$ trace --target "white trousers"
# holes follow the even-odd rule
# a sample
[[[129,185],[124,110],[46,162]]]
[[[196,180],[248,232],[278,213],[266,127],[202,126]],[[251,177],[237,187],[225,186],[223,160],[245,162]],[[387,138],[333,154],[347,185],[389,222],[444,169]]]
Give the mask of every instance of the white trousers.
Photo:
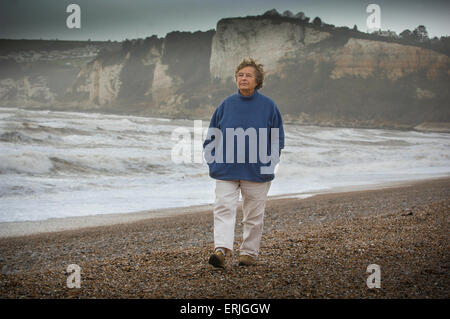
[[[242,208],[243,212],[243,239],[239,249],[240,255],[249,255],[254,257],[258,257],[263,228],[263,224],[266,201],[271,182],[254,182],[243,180],[223,181],[225,180],[216,180],[214,215],[214,240],[215,248],[223,247],[233,251],[236,214],[240,191],[242,194],[243,204]]]

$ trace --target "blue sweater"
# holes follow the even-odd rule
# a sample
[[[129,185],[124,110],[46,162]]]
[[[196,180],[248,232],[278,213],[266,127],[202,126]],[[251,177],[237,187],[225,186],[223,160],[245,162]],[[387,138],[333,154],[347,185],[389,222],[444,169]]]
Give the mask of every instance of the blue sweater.
[[[238,92],[226,98],[215,111],[211,119],[207,137],[203,144],[206,159],[209,166],[209,175],[213,178],[221,180],[246,180],[256,182],[266,182],[274,179],[273,167],[279,162],[279,156],[284,146],[284,134],[282,118],[277,106],[272,100],[255,90],[251,96],[244,96]],[[278,129],[278,142],[275,134],[273,129]],[[274,135],[274,141],[270,141]]]

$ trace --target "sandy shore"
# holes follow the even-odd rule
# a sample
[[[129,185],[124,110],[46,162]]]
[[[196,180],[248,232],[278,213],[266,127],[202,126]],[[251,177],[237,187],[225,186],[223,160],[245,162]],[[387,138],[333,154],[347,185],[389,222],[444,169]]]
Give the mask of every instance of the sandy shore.
[[[112,220],[111,224],[105,224],[105,216],[100,216],[98,224],[73,221],[73,228],[63,231],[5,238],[0,238],[0,297],[5,298],[257,298],[450,298],[450,243],[449,239],[450,177],[426,181],[402,183],[372,190],[360,190],[316,195],[308,198],[274,198],[268,201],[260,257],[257,265],[250,267],[237,267],[237,258],[228,258],[226,270],[214,270],[206,263],[213,247],[213,221],[210,207],[192,207],[190,211],[174,209],[169,217],[149,216],[148,211],[128,215],[126,220]],[[369,264],[378,264],[381,270],[381,288],[369,289],[365,283],[369,274],[366,270]],[[78,264],[81,269],[81,288],[67,288],[68,264]],[[237,222],[235,249],[239,246],[243,227]],[[54,226],[42,226],[48,231],[58,230]],[[238,210],[238,222],[242,213]]]

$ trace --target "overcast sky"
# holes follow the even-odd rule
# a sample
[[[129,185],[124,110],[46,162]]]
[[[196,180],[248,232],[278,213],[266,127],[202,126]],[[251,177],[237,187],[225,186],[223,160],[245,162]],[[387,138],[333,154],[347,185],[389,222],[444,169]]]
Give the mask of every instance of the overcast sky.
[[[144,38],[153,35],[161,37],[172,31],[204,31],[216,28],[216,22],[222,18],[261,14],[268,10],[275,8],[281,13],[288,9],[295,14],[302,10],[311,20],[318,15],[324,22],[338,26],[354,27],[355,23],[360,31],[367,31],[366,20],[369,15],[366,11],[367,6],[373,2],[381,7],[381,30],[394,30],[398,34],[406,29],[412,30],[419,25],[425,25],[431,38],[437,36],[450,35],[450,0],[433,0],[428,1],[410,0],[374,0],[370,1],[352,0],[244,0],[91,0],[0,0],[0,38],[17,39],[26,39],[95,40],[116,40],[121,41],[125,39]],[[66,7],[72,3],[78,4],[81,9],[81,29],[67,29],[66,20],[70,13],[66,13]]]

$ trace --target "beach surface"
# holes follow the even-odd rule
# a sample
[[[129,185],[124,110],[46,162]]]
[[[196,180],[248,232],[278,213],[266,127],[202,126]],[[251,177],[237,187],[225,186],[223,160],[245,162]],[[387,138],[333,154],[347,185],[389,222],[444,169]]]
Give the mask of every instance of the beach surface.
[[[0,225],[0,297],[5,298],[450,298],[450,243],[449,239],[450,205],[450,177],[367,187],[372,189],[345,188],[304,198],[273,197],[267,201],[264,230],[258,264],[248,267],[238,267],[238,249],[242,236],[242,212],[240,206],[237,215],[235,249],[233,256],[227,259],[225,270],[213,269],[207,262],[213,248],[213,226],[212,205],[177,208],[156,211],[57,219],[38,222],[5,223]],[[71,273],[67,271],[70,264],[78,265],[80,270],[80,288],[69,288],[68,283]],[[367,282],[372,273],[367,271],[368,265],[378,265],[380,288],[369,288]]]

